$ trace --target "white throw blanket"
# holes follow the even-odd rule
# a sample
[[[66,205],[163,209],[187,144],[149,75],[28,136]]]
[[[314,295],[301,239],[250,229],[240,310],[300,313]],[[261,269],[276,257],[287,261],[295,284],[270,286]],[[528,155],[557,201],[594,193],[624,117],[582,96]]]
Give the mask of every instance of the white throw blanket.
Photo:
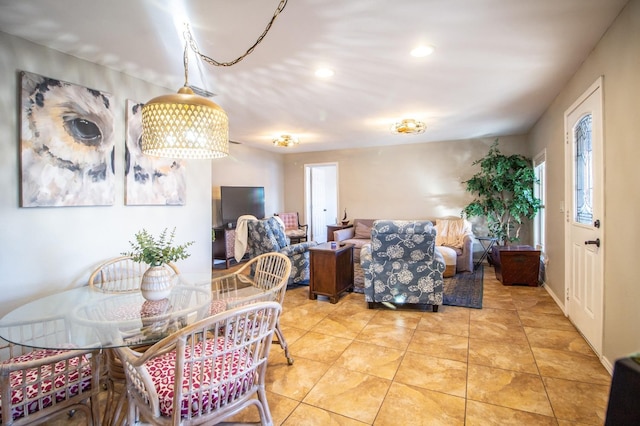
[[[234,258],[239,263],[244,256],[246,252],[247,246],[248,230],[247,223],[248,220],[257,220],[256,216],[248,215],[243,215],[238,218],[235,233]]]
[[[436,239],[436,246],[446,246],[456,248],[462,248],[464,244],[464,236],[472,232],[470,224],[461,218],[459,219],[437,219],[435,227],[437,232]]]

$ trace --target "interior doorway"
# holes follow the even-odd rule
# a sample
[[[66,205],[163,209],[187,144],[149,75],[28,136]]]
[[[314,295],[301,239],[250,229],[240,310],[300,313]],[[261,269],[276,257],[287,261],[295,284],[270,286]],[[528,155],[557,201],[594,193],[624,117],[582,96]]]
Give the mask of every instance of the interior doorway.
[[[327,225],[336,223],[338,214],[338,191],[337,187],[338,177],[338,167],[337,163],[323,163],[317,164],[305,165],[305,209],[310,231],[310,239],[319,243],[327,242]]]
[[[565,196],[566,211],[565,224],[565,278],[566,310],[570,319],[600,357],[602,353],[604,290],[604,258],[606,246],[604,235],[604,184],[602,78],[599,78],[565,113],[565,136],[566,185]]]

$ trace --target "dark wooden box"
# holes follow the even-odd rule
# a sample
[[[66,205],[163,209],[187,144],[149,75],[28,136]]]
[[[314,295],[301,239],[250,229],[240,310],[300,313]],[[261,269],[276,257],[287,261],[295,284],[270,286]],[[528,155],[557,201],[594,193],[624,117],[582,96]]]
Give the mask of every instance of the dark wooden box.
[[[495,270],[496,278],[505,285],[521,284],[531,286],[539,286],[540,262],[540,251],[530,246],[522,245],[509,245],[507,246],[494,246],[492,249],[492,259]]]

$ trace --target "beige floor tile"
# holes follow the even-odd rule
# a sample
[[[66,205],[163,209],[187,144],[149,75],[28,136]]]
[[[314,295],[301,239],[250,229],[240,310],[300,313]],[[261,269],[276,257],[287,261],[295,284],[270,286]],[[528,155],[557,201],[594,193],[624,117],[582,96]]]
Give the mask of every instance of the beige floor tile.
[[[470,364],[469,367],[467,389],[468,387],[468,399],[472,400],[538,414],[546,416],[553,416],[553,412],[540,376],[532,374],[517,372]]]
[[[273,393],[267,392],[267,401],[274,424],[282,424],[291,414],[300,403],[297,401]],[[234,423],[253,423],[260,422],[260,418],[257,406],[251,405],[235,415],[226,419],[225,422]]]
[[[376,315],[371,319],[370,324],[395,327],[402,327],[411,329],[415,329],[425,313],[405,310],[377,310]]]
[[[515,311],[516,307],[510,295],[500,295],[498,296],[488,295],[483,297],[483,309],[485,308],[502,309]]]
[[[555,414],[558,419],[589,424],[599,425],[603,424],[605,419],[609,393],[610,389],[609,385],[600,385],[584,383],[568,380],[549,378],[543,378],[544,383],[552,406]]]
[[[466,337],[469,337],[469,314],[467,310],[462,313],[454,310],[452,314],[441,315],[448,311],[443,309],[444,312],[439,312],[434,315],[426,315],[422,317],[417,327],[417,330],[449,334]]]
[[[525,344],[516,344],[508,342],[479,340],[480,339],[469,339],[469,363],[503,369],[533,374],[538,374],[538,370],[531,350],[529,346]]]
[[[364,312],[354,312],[347,316],[348,320],[346,320],[344,315],[341,311],[340,313],[335,312],[330,314],[313,327],[311,331],[344,338],[354,339],[371,320],[371,316]]]
[[[290,351],[294,359],[301,357],[326,363],[332,363],[337,360],[347,347],[351,344],[352,340],[314,332],[309,332],[289,346]]]
[[[399,368],[394,381],[400,383],[449,394],[454,396],[465,397],[466,393],[467,363],[446,359],[427,356],[412,352],[407,352]]]
[[[310,307],[306,305],[292,307],[294,308],[285,307],[280,316],[280,322],[281,326],[287,326],[294,327],[306,330],[310,330],[327,316],[328,313],[316,311],[314,307]]]
[[[330,368],[331,364],[302,358],[296,358],[293,365],[289,365],[285,362],[274,365],[270,362],[267,367],[265,386],[268,391],[293,399],[297,401],[301,401],[326,372]]]
[[[476,401],[467,400],[465,426],[505,426],[509,425],[526,426],[546,426],[556,426],[557,424],[555,417],[542,415],[484,403]]]
[[[418,425],[432,426],[437,425],[464,425],[465,405],[465,399],[442,393],[405,385],[394,382],[389,390],[388,394],[384,401],[376,418],[374,425],[384,426],[399,425],[407,426]]]
[[[541,314],[562,315],[563,313],[556,303],[550,297],[547,299],[534,298],[528,299],[520,299],[514,298],[514,303],[519,311],[527,311],[536,313]]]
[[[356,341],[351,344],[337,360],[334,365],[346,369],[372,375],[389,380],[393,379],[404,356],[404,351]]]
[[[331,367],[304,399],[304,403],[326,410],[363,422],[372,424],[377,413],[388,391],[391,381],[377,377],[337,367]]]
[[[580,334],[576,331],[554,330],[529,327],[524,327],[525,331],[531,347],[554,349],[575,352],[583,355],[592,356],[596,355]]]
[[[483,309],[475,310],[470,311],[470,321],[481,321],[511,325],[520,325],[520,320],[516,311],[500,309],[495,309],[483,307]]]
[[[374,344],[381,346],[402,350],[406,350],[407,347],[414,333],[414,329],[396,326],[380,325],[369,323],[360,333],[356,338],[357,341]]]
[[[468,337],[458,336],[449,334],[428,332],[417,330],[414,334],[412,339],[407,349],[409,351],[431,356],[465,362],[467,361],[468,349]]]
[[[588,383],[607,385],[611,382],[611,376],[600,362],[597,357],[583,355],[581,354],[558,350],[541,348],[532,348],[533,353],[541,375],[545,377],[559,378],[578,381]]]
[[[513,324],[493,323],[485,321],[470,321],[469,330],[469,337],[475,339],[479,339],[491,341],[496,341],[509,342],[517,344],[528,344],[528,342],[523,327],[520,326],[519,323]]]
[[[572,331],[576,330],[573,324],[569,320],[568,318],[563,315],[557,315],[549,314],[541,315],[535,312],[527,311],[519,311],[518,313],[521,322],[523,326],[541,328],[560,330]]]
[[[294,411],[286,420],[282,425],[285,426],[360,426],[368,424],[325,410],[302,403]]]

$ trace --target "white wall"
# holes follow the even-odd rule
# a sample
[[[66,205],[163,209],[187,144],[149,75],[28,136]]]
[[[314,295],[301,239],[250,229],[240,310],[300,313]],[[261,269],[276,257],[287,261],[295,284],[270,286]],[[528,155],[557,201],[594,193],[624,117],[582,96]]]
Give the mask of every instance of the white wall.
[[[435,218],[460,215],[462,209],[472,200],[472,196],[466,192],[464,182],[479,170],[479,165],[472,166],[473,162],[485,156],[495,138],[435,142],[371,148],[351,149],[306,153],[293,153],[285,155],[285,207],[287,211],[304,211],[304,164],[337,162],[339,170],[339,213],[347,209],[349,219],[362,218],[408,219]],[[525,136],[499,137],[499,148],[503,154],[528,154]],[[529,243],[529,233],[525,230],[522,235],[522,243]],[[486,235],[486,229],[478,229],[477,233]]]
[[[116,256],[129,248],[129,242],[137,231],[144,227],[155,234],[166,227],[177,227],[177,242],[196,241],[189,251],[192,257],[177,264],[181,270],[187,272],[205,273],[211,269],[211,246],[210,242],[211,204],[210,199],[211,165],[209,161],[188,161],[187,166],[187,200],[185,206],[124,206],[124,175],[125,107],[127,98],[143,102],[158,95],[172,92],[114,71],[5,34],[0,32],[0,111],[0,316],[22,303],[38,296],[85,284],[92,269],[104,259]],[[19,74],[20,69],[110,93],[114,100],[116,147],[116,200],[113,206],[93,207],[19,208],[19,202]]]
[[[261,186],[265,188],[265,213],[267,217],[283,211],[285,191],[283,180],[283,155],[249,147],[244,145],[230,144],[230,156],[212,161],[211,185],[212,215],[212,226],[221,225],[220,196],[220,186]]]
[[[605,258],[604,287],[604,329],[603,354],[607,363],[612,364],[615,359],[640,350],[640,310],[638,306],[640,299],[637,268],[640,227],[636,214],[640,209],[640,145],[637,140],[640,133],[640,0],[631,0],[584,62],[530,132],[531,155],[546,149],[548,191],[547,246],[550,260],[547,271],[548,286],[562,301],[565,287],[564,276],[564,217],[559,208],[564,199],[564,111],[600,76],[604,76],[603,89],[605,181],[605,215],[603,219]]]

